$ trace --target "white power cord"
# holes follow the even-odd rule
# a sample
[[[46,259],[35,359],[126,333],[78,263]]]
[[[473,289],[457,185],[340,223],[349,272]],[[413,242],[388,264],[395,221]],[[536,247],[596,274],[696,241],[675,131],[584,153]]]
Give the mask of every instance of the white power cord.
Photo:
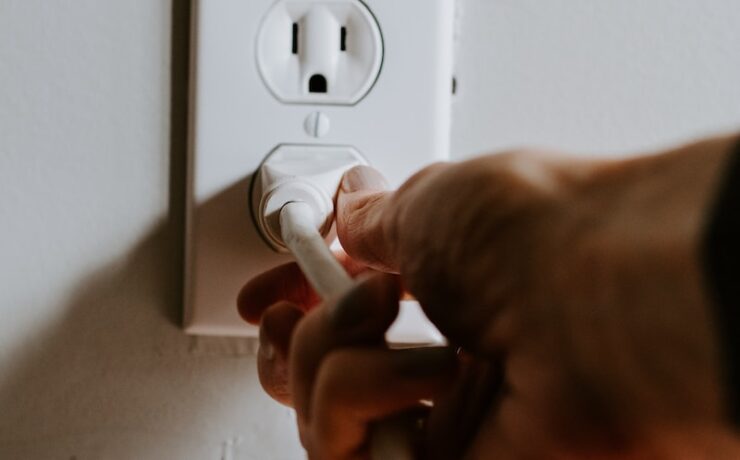
[[[283,146],[267,157],[259,171],[259,184],[256,188],[252,204],[253,215],[263,236],[275,250],[291,252],[308,280],[322,299],[337,298],[349,291],[354,282],[331,252],[325,240],[330,231],[334,216],[334,198],[344,173],[353,166],[367,163],[353,148],[340,146],[330,147]],[[417,306],[410,309],[407,302],[401,302],[399,316],[386,334],[390,347],[428,346],[444,344],[444,338],[428,320]],[[399,418],[392,418],[374,426],[371,434],[370,455],[373,460],[410,460],[415,458],[410,436],[405,435],[409,425]]]
[[[310,205],[304,202],[295,201],[285,204],[281,209],[279,218],[283,243],[292,252],[304,274],[321,298],[325,299],[342,295],[352,287],[353,283],[350,277],[328,248],[322,236],[316,226],[317,217],[316,212]]]
[[[279,219],[283,243],[291,251],[304,274],[321,298],[325,299],[338,297],[351,289],[353,281],[334,256],[325,242],[318,229],[323,216],[317,216],[318,211],[305,202],[293,201],[284,205],[280,212]],[[374,460],[410,460],[414,458],[414,450],[409,439],[404,434],[402,428],[397,422],[390,421],[375,426],[371,438],[371,455]]]

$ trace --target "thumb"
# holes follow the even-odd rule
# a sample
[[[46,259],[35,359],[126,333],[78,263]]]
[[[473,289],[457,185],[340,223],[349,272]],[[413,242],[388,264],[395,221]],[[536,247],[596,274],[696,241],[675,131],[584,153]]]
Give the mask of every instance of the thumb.
[[[350,257],[373,268],[388,272],[398,272],[398,267],[394,241],[388,238],[387,224],[392,214],[392,192],[388,191],[387,181],[378,171],[368,166],[356,166],[345,173],[337,196],[336,213],[337,233],[343,248]]]

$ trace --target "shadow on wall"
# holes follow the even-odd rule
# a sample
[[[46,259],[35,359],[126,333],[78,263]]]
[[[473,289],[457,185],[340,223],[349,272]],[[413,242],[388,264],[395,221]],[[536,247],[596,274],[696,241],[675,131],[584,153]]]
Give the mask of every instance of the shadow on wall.
[[[276,409],[259,394],[254,357],[256,341],[247,339],[193,337],[185,335],[176,320],[180,310],[180,266],[172,261],[179,259],[180,248],[173,245],[173,225],[160,228],[142,242],[123,260],[102,269],[79,285],[73,298],[63,307],[64,315],[45,332],[33,340],[33,349],[26,349],[21,362],[9,370],[0,389],[0,458],[175,458],[215,458],[220,442],[234,442],[229,436],[214,432],[213,426],[225,425],[243,438],[254,434],[256,439],[272,436],[265,431],[284,432],[284,428],[259,424],[240,426],[239,414]],[[194,444],[205,450],[196,455],[192,450]],[[172,446],[176,442],[183,443],[181,447]],[[161,454],[172,451],[173,457]],[[212,439],[217,433],[222,439]]]
[[[154,230],[122,260],[114,263],[81,282],[60,319],[37,338],[15,366],[6,373],[0,391],[0,458],[104,458],[108,459],[229,458],[260,458],[261,447],[284,449],[273,458],[297,458],[299,451],[284,438],[296,439],[291,412],[274,404],[263,395],[257,382],[253,340],[189,337],[181,331],[184,200],[186,153],[189,1],[173,0],[172,82],[170,152],[171,167],[169,212],[166,223]],[[218,206],[222,200],[233,200],[233,193],[245,193],[240,187],[234,187],[210,201],[206,206]]]

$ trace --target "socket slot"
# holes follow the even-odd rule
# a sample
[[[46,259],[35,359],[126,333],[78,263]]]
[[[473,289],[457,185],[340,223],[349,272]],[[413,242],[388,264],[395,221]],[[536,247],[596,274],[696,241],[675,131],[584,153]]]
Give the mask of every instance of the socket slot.
[[[292,54],[297,55],[298,53],[299,36],[298,38],[299,31],[299,25],[296,21],[292,25],[292,44],[291,51],[292,49]]]

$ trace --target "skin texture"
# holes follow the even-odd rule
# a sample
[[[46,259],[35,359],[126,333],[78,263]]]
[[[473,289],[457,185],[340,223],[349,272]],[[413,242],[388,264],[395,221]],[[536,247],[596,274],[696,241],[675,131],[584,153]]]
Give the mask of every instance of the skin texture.
[[[302,442],[311,459],[368,459],[373,422],[391,417],[404,422],[421,458],[570,459],[740,458],[737,439],[724,421],[720,366],[713,320],[700,264],[702,229],[735,137],[722,137],[654,155],[622,160],[583,160],[556,152],[512,151],[454,164],[437,164],[418,173],[395,192],[387,191],[382,176],[368,167],[357,167],[346,174],[337,198],[337,231],[346,253],[337,257],[358,280],[357,287],[343,298],[320,301],[294,264],[278,267],[248,282],[238,297],[239,311],[246,320],[261,325],[259,368],[263,387],[277,400],[296,409]],[[413,295],[452,346],[421,350],[389,350],[382,339],[404,295]]]

